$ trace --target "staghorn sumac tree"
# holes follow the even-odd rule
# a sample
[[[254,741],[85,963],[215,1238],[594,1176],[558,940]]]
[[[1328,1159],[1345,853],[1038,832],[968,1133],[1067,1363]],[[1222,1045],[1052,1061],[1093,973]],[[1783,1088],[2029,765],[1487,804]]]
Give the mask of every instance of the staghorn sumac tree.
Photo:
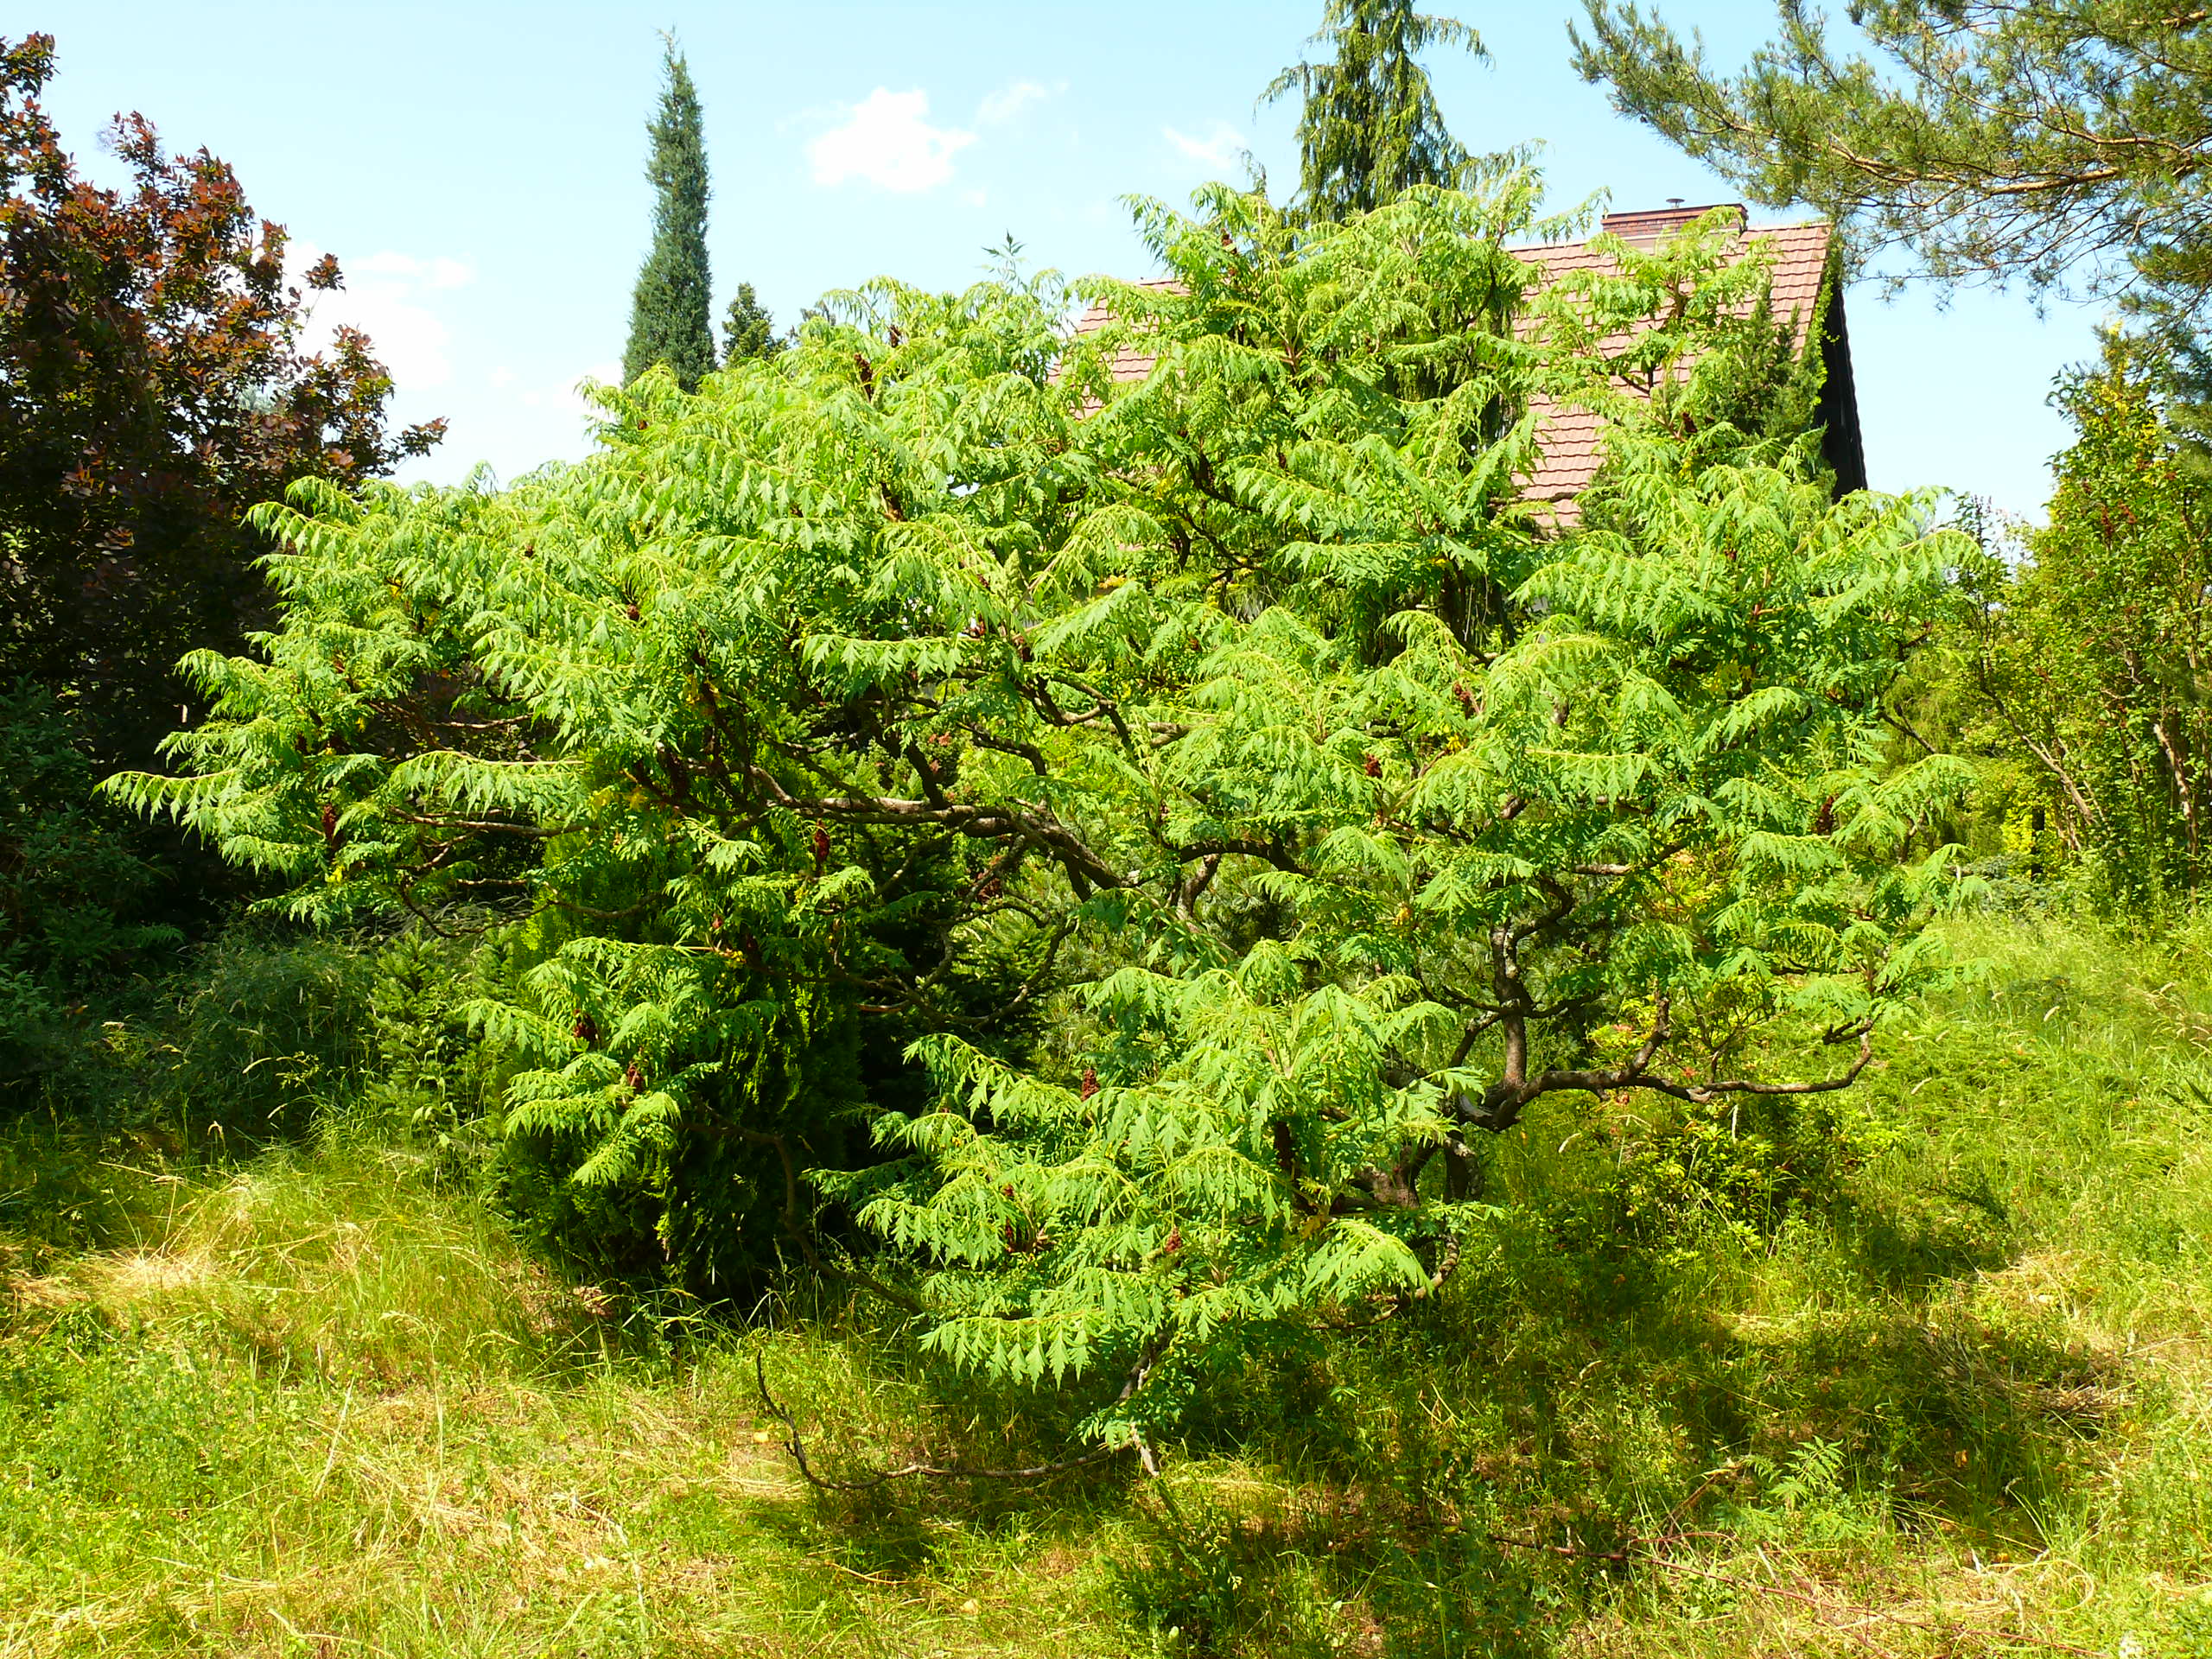
[[[171,741],[178,773],[122,785],[286,877],[300,915],[505,901],[558,928],[513,995],[477,1005],[480,1027],[523,1057],[506,1122],[572,1136],[575,1183],[649,1189],[708,1144],[772,1150],[757,1192],[808,1237],[803,1174],[882,1241],[942,1353],[1029,1379],[1107,1373],[1092,1430],[1109,1441],[1167,1417],[1195,1369],[1267,1330],[1428,1290],[1478,1216],[1467,1147],[1558,1094],[1644,1090],[1691,1101],[1839,1090],[1859,1072],[1885,1014],[1936,971],[1924,927],[1951,891],[1944,855],[1899,855],[1962,777],[1948,760],[1886,769],[1879,696],[1943,599],[1953,545],[1910,500],[1834,496],[1803,443],[1682,446],[1618,395],[1607,340],[1645,355],[1677,418],[1733,326],[1729,307],[1675,306],[1667,345],[1634,327],[1652,299],[1753,281],[1712,238],[1622,254],[1632,279],[1543,292],[1507,243],[1538,232],[1531,178],[1502,172],[1465,193],[1416,188],[1372,214],[1294,228],[1261,195],[1211,189],[1192,215],[1138,208],[1172,287],[1091,283],[1115,321],[1071,339],[1057,283],[995,281],[948,297],[883,283],[833,298],[785,353],[731,365],[688,398],[663,374],[606,396],[605,453],[501,493],[311,489],[264,513],[284,619],[260,658],[194,659],[215,717]],[[908,1031],[928,1093],[861,1099],[878,1156],[808,1163],[810,1046],[840,1021]],[[1618,416],[1601,527],[1565,531],[1520,498],[1542,397],[1593,399]],[[1128,349],[1157,358],[1140,385],[1110,377]]]

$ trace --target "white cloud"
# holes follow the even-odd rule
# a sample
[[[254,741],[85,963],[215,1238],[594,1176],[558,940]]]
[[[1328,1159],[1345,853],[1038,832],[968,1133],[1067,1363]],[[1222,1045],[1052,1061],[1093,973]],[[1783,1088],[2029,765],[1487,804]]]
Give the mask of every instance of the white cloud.
[[[807,147],[814,181],[830,187],[856,177],[895,193],[918,193],[938,187],[951,178],[953,155],[976,140],[973,132],[929,125],[927,94],[920,89],[895,93],[879,86],[860,105],[849,107],[844,124],[817,137]]]
[[[366,276],[434,289],[446,289],[463,285],[474,278],[474,270],[464,262],[440,255],[427,260],[392,251],[384,251],[346,265],[349,283],[356,277]]]
[[[1217,171],[1224,172],[1242,162],[1246,149],[1245,137],[1224,121],[1216,120],[1205,137],[1193,137],[1170,127],[1163,127],[1163,136],[1181,153]]]
[[[567,410],[593,420],[603,419],[606,414],[585,397],[583,389],[588,382],[619,386],[622,380],[622,368],[618,361],[608,360],[594,364],[582,373],[569,379],[526,387],[515,395],[524,407],[534,410]]]
[[[981,124],[1001,124],[1013,119],[1027,105],[1047,99],[1057,90],[1065,90],[1065,82],[1058,88],[1049,88],[1036,81],[1023,79],[987,93],[979,105],[976,119]]]
[[[423,258],[390,249],[341,263],[345,286],[332,292],[305,289],[304,271],[321,257],[321,250],[300,241],[288,247],[287,264],[294,283],[302,288],[307,320],[302,342],[309,351],[327,347],[340,326],[357,327],[368,336],[374,353],[391,372],[397,387],[406,392],[443,385],[452,378],[452,364],[446,353],[451,333],[429,297],[465,285],[474,279],[474,269],[465,262],[442,255]]]

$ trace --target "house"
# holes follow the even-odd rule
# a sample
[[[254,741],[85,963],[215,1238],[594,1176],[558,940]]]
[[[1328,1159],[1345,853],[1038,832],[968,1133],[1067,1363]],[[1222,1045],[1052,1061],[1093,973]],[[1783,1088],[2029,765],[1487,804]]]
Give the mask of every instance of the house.
[[[1741,246],[1764,245],[1772,251],[1770,302],[1775,316],[1790,321],[1798,350],[1818,349],[1826,372],[1815,421],[1822,433],[1822,452],[1840,493],[1865,487],[1866,482],[1845,314],[1830,225],[1812,223],[1738,230]],[[1576,499],[1591,483],[1603,458],[1599,416],[1586,409],[1551,407],[1547,400],[1537,404],[1540,464],[1523,481],[1524,494],[1546,506],[1554,523],[1573,522]],[[1664,209],[1607,214],[1601,229],[1634,246],[1649,248],[1714,208],[1670,204]],[[1540,268],[1545,281],[1573,270],[1605,268],[1611,259],[1586,243],[1559,243],[1511,248],[1516,257]],[[1110,368],[1116,382],[1141,381],[1152,371],[1155,358],[1126,346],[1118,352]],[[1096,332],[1109,320],[1103,305],[1096,305],[1076,325],[1078,334]],[[1732,203],[1739,227],[1749,224],[1744,206]],[[1816,346],[1808,339],[1817,318],[1822,334]],[[1142,285],[1169,289],[1176,284],[1160,279]]]

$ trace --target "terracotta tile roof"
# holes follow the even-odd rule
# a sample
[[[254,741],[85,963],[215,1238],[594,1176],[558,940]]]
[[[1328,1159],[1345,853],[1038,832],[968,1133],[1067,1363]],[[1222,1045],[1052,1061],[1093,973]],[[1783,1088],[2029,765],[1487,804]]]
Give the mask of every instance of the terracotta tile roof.
[[[1544,399],[1536,404],[1541,462],[1524,481],[1524,494],[1551,507],[1550,517],[1564,524],[1575,517],[1574,499],[1592,480],[1602,459],[1599,417],[1588,410],[1555,408]],[[1773,253],[1770,293],[1774,314],[1791,320],[1801,352],[1807,343],[1832,242],[1832,228],[1823,222],[1748,230],[1742,240],[1771,247]],[[1635,245],[1649,246],[1711,208],[1700,207],[1606,215],[1602,228]],[[1573,271],[1609,268],[1612,259],[1582,243],[1516,247],[1508,251],[1541,269],[1543,282]],[[1157,361],[1155,355],[1126,346],[1118,350],[1110,371],[1116,384],[1141,381]],[[1110,320],[1103,303],[1094,304],[1075,325],[1077,334],[1095,333]],[[1171,279],[1153,279],[1138,286],[1174,292],[1180,285]]]
[[[1132,383],[1143,380],[1150,373],[1157,360],[1156,356],[1125,345],[1118,348],[1111,364],[1111,379],[1116,384]],[[1075,333],[1079,335],[1095,333],[1104,327],[1110,320],[1110,312],[1103,302],[1094,303],[1075,324]],[[1140,281],[1134,286],[1158,292],[1180,292],[1183,285],[1172,278]]]
[[[1603,458],[1599,419],[1594,412],[1580,408],[1560,409],[1541,398],[1535,405],[1540,463],[1523,481],[1523,494],[1550,507],[1552,518],[1570,524],[1576,516],[1575,499],[1591,483]],[[1802,352],[1807,345],[1832,241],[1832,227],[1824,222],[1749,230],[1741,239],[1771,248],[1770,300],[1774,315],[1791,321],[1796,346]],[[1688,207],[1656,212],[1607,215],[1602,228],[1628,241],[1648,246],[1710,208]],[[1608,269],[1613,260],[1585,244],[1560,244],[1511,249],[1517,257],[1541,266],[1547,282],[1571,271]]]

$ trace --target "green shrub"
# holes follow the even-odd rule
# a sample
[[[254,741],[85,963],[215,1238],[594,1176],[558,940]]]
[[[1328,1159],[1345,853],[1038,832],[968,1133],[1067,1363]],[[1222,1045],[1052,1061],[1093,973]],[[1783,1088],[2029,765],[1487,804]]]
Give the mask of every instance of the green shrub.
[[[26,683],[0,691],[0,1110],[33,1096],[41,1075],[65,1063],[84,1031],[86,1005],[181,938],[175,929],[146,920],[141,910],[159,877],[142,855],[143,827],[93,793],[97,775],[71,711],[45,689]]]
[[[579,1255],[711,1294],[757,1281],[828,1192],[926,1277],[938,1351],[1036,1381],[1176,1351],[1157,1385],[1274,1322],[1423,1292],[1454,1225],[1445,1170],[1544,1096],[1596,1088],[1688,1097],[1847,1082],[1890,1008],[1938,970],[1923,935],[1957,886],[1927,830],[1967,775],[1942,756],[1888,766],[1882,697],[1938,612],[1961,545],[1912,500],[1835,493],[1801,420],[1808,377],[1722,212],[1651,250],[1608,244],[1618,272],[1546,281],[1511,245],[1561,234],[1529,172],[1501,162],[1339,222],[1313,223],[1226,186],[1137,213],[1173,286],[1092,283],[1111,323],[1071,338],[1058,277],[1008,273],[950,296],[885,281],[826,300],[790,352],[730,365],[688,394],[664,373],[606,392],[601,452],[503,491],[301,488],[259,512],[283,614],[255,657],[194,656],[211,717],[170,745],[178,775],[113,779],[117,798],[186,823],[287,888],[271,907],[336,925],[494,902],[532,912],[513,969],[468,1009],[500,1058],[511,1202]],[[1579,524],[1557,535],[1522,493],[1546,400],[1597,410],[1617,442]],[[1160,365],[1141,385],[1112,377],[1139,350]],[[896,1185],[840,1179],[893,1160]]]

